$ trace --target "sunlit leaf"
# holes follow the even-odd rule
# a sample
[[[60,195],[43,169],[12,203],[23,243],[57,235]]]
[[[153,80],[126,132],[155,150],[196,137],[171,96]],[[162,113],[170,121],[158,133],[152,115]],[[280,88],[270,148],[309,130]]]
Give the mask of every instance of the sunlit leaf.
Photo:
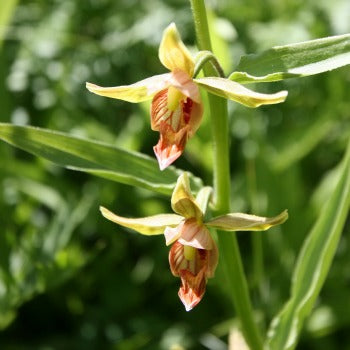
[[[17,126],[9,124],[0,123],[0,139],[26,151],[49,160],[61,166],[71,169],[81,171],[122,183],[146,188],[161,193],[170,195],[181,172],[173,167],[170,167],[163,171],[159,170],[157,162],[152,158],[136,152],[132,152],[121,149],[114,146],[94,141],[71,136],[70,135],[49,130],[31,127]],[[201,183],[200,179],[191,176],[192,183],[191,185],[195,190],[199,188]]]
[[[271,82],[290,78],[299,77],[317,74],[335,69],[350,64],[350,33],[343,35],[335,36],[294,44],[274,47],[259,54],[255,54],[242,56],[235,72],[230,75],[230,79],[240,83],[267,82]]]
[[[325,205],[307,238],[299,255],[298,260],[293,277],[290,298],[281,311],[272,322],[268,336],[267,345],[267,349],[276,350],[290,350],[295,348],[301,330],[305,319],[310,313],[323,285],[329,271],[350,207],[350,142],[342,164],[343,168],[337,186],[328,201]]]

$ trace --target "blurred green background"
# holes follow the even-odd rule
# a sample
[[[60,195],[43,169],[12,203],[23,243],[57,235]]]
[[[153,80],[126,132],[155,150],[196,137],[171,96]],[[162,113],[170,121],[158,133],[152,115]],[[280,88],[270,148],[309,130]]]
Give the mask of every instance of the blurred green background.
[[[228,331],[235,323],[232,309],[220,288],[220,275],[209,283],[205,297],[196,309],[187,314],[177,297],[179,281],[170,274],[163,237],[142,237],[122,229],[102,218],[97,208],[101,204],[122,215],[136,217],[170,211],[169,199],[143,190],[60,168],[0,142],[0,348],[5,350],[34,349],[46,350],[67,349],[173,349],[226,349]],[[136,105],[92,95],[85,88],[86,81],[108,86],[127,84],[165,71],[158,60],[157,51],[163,29],[171,22],[175,22],[186,44],[195,51],[193,25],[188,1],[182,0],[74,0],[6,0],[0,3],[0,80],[1,122],[44,127],[106,142],[152,155],[152,146],[157,142],[158,134],[150,130],[148,104]],[[288,207],[290,218],[283,226],[264,233],[238,233],[239,241],[253,299],[262,327],[266,327],[288,296],[291,276],[297,254],[308,231],[335,185],[339,163],[350,135],[350,69],[346,67],[323,75],[254,87],[260,91],[290,90],[285,104],[252,110],[229,102],[230,117],[232,173],[232,210],[273,216]],[[232,72],[242,54],[258,52],[273,46],[350,32],[350,2],[346,0],[265,1],[247,0],[206,1],[211,8],[210,21],[214,49],[228,74]],[[348,221],[330,273],[313,313],[306,324],[299,349],[350,349],[350,229]],[[209,119],[207,115],[197,135],[189,141],[185,154],[175,165],[202,177],[208,185],[211,181],[211,152]]]

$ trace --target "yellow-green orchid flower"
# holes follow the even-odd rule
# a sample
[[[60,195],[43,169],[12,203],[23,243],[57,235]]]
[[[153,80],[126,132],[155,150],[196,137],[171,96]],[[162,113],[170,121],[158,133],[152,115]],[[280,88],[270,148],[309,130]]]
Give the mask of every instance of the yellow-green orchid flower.
[[[187,140],[194,135],[200,124],[203,112],[203,107],[198,85],[215,94],[235,101],[250,107],[257,107],[261,105],[279,103],[284,101],[287,95],[286,90],[273,94],[261,94],[248,89],[239,84],[228,79],[216,77],[193,79],[195,64],[194,60],[182,41],[174,23],[172,23],[165,29],[159,49],[159,58],[161,62],[170,72],[145,79],[131,85],[112,87],[101,87],[90,83],[86,84],[87,89],[96,94],[135,103],[152,99],[151,110],[151,129],[160,132],[160,138],[158,144],[153,148],[159,164],[161,171],[171,164],[183,153]]]
[[[212,188],[208,187],[201,188],[195,200],[191,192],[187,173],[183,173],[178,179],[171,200],[171,206],[176,214],[163,214],[141,218],[123,218],[102,207],[100,208],[103,216],[120,225],[134,230],[145,235],[151,235],[164,234],[166,245],[172,244],[169,254],[170,269],[174,276],[180,277],[181,283],[178,295],[188,312],[199,303],[205,292],[207,279],[213,277],[218,261],[218,249],[208,229],[210,227],[228,231],[259,231],[266,230],[273,226],[281,224],[289,217],[286,210],[277,216],[269,218],[239,213],[232,213],[217,217],[204,222],[204,216]]]

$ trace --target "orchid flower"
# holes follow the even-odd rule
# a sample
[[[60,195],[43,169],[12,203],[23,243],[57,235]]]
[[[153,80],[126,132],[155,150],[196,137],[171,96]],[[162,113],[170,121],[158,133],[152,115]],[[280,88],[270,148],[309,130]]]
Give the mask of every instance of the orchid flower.
[[[153,235],[164,234],[166,245],[172,244],[169,253],[170,268],[173,275],[181,278],[181,284],[178,295],[188,312],[199,303],[205,292],[207,279],[213,277],[218,263],[218,249],[210,233],[208,228],[214,228],[229,231],[261,231],[266,230],[273,226],[281,224],[288,219],[288,215],[286,210],[277,216],[269,218],[239,213],[231,213],[205,221],[204,217],[211,192],[211,187],[203,187],[194,198],[191,192],[187,173],[183,173],[178,179],[171,200],[172,209],[177,214],[163,214],[140,218],[125,218],[117,215],[102,207],[100,209],[104,217],[120,225],[134,230],[145,235]]]
[[[102,87],[89,83],[85,84],[88,90],[99,95],[135,103],[152,99],[151,110],[151,129],[160,133],[160,138],[154,150],[160,169],[164,169],[172,163],[183,153],[187,140],[194,135],[200,124],[203,113],[203,106],[198,86],[202,87],[215,94],[225,98],[233,100],[249,107],[257,107],[261,105],[279,103],[284,101],[287,95],[286,90],[273,94],[263,94],[254,92],[231,80],[217,77],[194,79],[195,63],[190,53],[182,41],[174,23],[165,28],[159,49],[159,58],[161,62],[170,72],[145,79],[131,85],[112,87]]]

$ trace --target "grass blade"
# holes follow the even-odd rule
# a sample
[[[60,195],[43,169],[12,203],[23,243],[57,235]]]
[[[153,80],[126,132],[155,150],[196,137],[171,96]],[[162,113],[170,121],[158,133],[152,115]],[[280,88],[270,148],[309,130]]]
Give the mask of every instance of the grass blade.
[[[290,298],[281,311],[272,322],[268,336],[266,349],[275,350],[290,350],[295,348],[304,321],[311,311],[323,285],[329,271],[350,207],[350,141],[343,162],[343,167],[335,190],[323,208],[315,224],[307,238],[299,255],[298,260],[293,277]]]

